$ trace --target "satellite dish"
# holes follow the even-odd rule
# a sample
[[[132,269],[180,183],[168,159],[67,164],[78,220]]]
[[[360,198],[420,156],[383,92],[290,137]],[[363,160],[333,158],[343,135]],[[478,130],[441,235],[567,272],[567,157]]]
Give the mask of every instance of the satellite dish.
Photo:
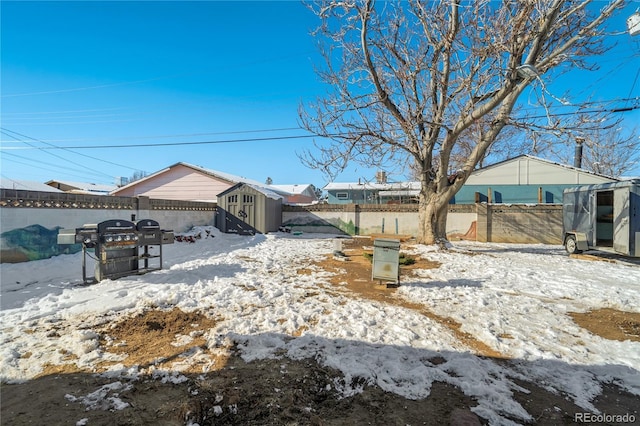
[[[630,35],[634,36],[640,34],[640,13],[636,12],[627,19],[627,24]]]

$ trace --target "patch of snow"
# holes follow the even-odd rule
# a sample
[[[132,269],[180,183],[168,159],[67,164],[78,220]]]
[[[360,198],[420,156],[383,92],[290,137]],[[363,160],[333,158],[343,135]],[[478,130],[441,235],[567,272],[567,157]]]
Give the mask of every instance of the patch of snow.
[[[87,395],[77,397],[70,394],[65,395],[66,399],[71,402],[79,402],[86,406],[88,410],[108,410],[113,411],[126,409],[130,405],[123,401],[118,397],[120,391],[126,391],[131,389],[133,385],[124,385],[122,382],[118,381],[102,386],[93,392]]]

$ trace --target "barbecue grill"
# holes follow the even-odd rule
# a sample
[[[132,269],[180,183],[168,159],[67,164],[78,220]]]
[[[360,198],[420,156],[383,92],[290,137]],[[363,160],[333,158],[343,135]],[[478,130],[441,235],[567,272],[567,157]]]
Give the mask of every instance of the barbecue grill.
[[[82,244],[83,258],[82,266],[83,274],[83,282],[88,283],[95,283],[105,279],[114,279],[133,274],[142,274],[162,268],[162,245],[173,243],[173,232],[162,230],[158,222],[150,219],[146,219],[135,222],[124,220],[107,220],[97,224],[86,224],[74,230],[60,230],[58,237],[58,244],[69,244],[78,243]],[[94,276],[87,276],[87,257],[92,257],[89,253],[90,248],[94,250],[96,262]]]
[[[158,222],[150,219],[144,219],[146,220],[141,220],[136,223],[136,228],[138,235],[139,258],[143,265],[138,265],[140,273],[144,273],[162,268],[162,246],[168,238],[163,238],[163,233]],[[157,246],[158,254],[155,255],[151,254],[150,250],[153,246]],[[150,262],[154,259],[157,259],[156,266],[150,266]],[[171,232],[171,244],[173,241],[173,235]]]
[[[117,278],[137,272],[138,266],[137,252],[138,240],[138,236],[136,230],[136,225],[132,222],[124,220],[108,220],[97,224],[96,228],[97,234],[97,241],[95,244],[95,254],[98,260],[95,272],[95,281],[98,282],[104,279],[111,278]]]

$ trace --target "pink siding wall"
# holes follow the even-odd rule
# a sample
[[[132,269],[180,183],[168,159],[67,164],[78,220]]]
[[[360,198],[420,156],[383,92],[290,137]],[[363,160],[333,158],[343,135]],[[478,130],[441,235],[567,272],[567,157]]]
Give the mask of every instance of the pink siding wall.
[[[146,196],[150,198],[177,200],[202,201],[217,201],[217,194],[231,187],[233,184],[196,171],[190,168],[180,165],[178,165],[173,168],[156,176],[124,189],[114,194],[120,196]]]

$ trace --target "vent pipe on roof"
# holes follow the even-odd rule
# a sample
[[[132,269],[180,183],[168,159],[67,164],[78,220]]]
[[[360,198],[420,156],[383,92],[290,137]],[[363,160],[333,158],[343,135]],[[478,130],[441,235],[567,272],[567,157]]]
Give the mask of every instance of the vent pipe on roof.
[[[574,167],[579,168],[583,167],[582,166],[583,146],[583,144],[585,140],[583,137],[576,137],[575,139],[576,143],[574,159]]]

